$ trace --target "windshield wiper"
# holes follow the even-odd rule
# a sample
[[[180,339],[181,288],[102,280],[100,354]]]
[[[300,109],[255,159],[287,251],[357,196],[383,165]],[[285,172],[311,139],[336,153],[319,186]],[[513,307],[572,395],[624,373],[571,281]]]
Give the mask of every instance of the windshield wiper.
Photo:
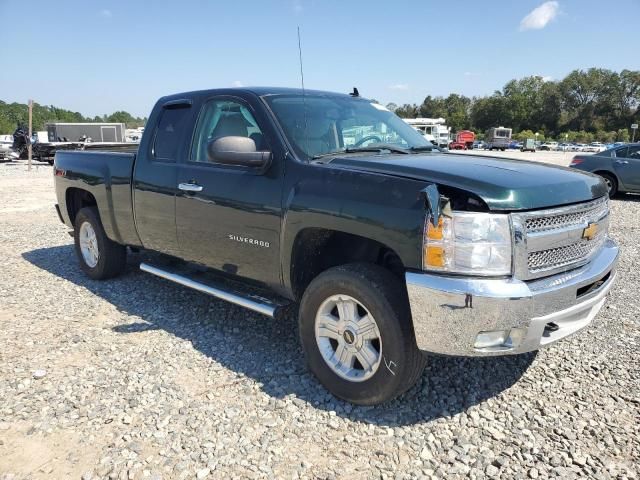
[[[373,146],[362,147],[350,148],[345,148],[345,153],[371,152],[376,152],[389,151],[395,153],[408,154],[407,149],[388,144],[380,144]]]
[[[413,146],[409,148],[410,152],[431,152],[435,150],[436,151],[440,151],[442,150],[438,147],[434,145],[430,146],[424,145],[426,146]]]
[[[318,159],[329,156],[333,156],[342,154],[346,154],[368,152],[379,152],[388,151],[392,153],[397,153],[406,154],[410,153],[407,149],[386,144],[383,144],[376,146],[358,147],[354,148],[348,147],[344,149],[340,150],[317,155],[313,156],[312,159]]]

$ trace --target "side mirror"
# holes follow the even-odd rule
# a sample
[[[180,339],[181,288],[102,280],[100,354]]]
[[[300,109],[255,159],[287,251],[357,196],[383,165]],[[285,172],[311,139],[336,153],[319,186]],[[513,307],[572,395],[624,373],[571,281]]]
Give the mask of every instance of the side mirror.
[[[237,136],[224,136],[212,140],[208,142],[207,149],[208,159],[212,162],[229,165],[233,165],[253,167],[262,167],[266,166],[271,156],[271,152],[267,151],[256,151],[256,145],[253,139],[247,137]]]

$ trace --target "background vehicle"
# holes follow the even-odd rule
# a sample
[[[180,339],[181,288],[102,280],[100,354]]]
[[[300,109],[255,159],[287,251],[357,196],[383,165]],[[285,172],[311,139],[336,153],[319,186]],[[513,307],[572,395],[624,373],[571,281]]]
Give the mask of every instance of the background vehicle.
[[[467,130],[463,130],[456,133],[455,140],[449,144],[449,148],[452,149],[463,150],[472,149],[475,141],[475,133],[471,131]]]
[[[535,140],[536,139],[530,138],[524,141],[521,145],[520,150],[523,152],[536,152],[536,144]]]
[[[495,128],[491,128],[487,131],[485,136],[485,140],[487,144],[487,148],[490,150],[498,149],[504,151],[509,147],[511,140],[512,129],[503,127],[499,127]]]
[[[599,142],[592,142],[586,146],[584,150],[586,152],[600,152],[606,150],[606,148],[603,143]]]
[[[0,135],[0,160],[10,160],[12,157],[13,151],[12,147],[13,143],[13,139],[12,135]]]
[[[538,149],[542,151],[555,151],[558,147],[558,143],[556,142],[545,142],[540,145]]]
[[[94,142],[108,142],[113,143],[126,141],[125,127],[125,123],[50,123],[46,124],[46,128],[49,142],[76,142],[81,141],[83,142],[88,140]]]
[[[434,119],[430,118],[414,118],[412,119],[402,119],[407,123],[423,134],[425,138],[435,145],[436,145],[442,148],[448,148],[450,141],[450,127],[446,127],[446,120],[443,118],[438,118]]]
[[[607,185],[611,198],[619,192],[640,192],[640,144],[628,144],[606,150],[596,154],[588,155],[575,155],[571,162],[570,167],[589,172],[595,173],[603,177]]]
[[[597,176],[531,162],[442,153],[392,112],[366,99],[333,93],[270,88],[238,88],[183,93],[161,98],[152,111],[137,152],[57,152],[54,169],[58,213],[65,224],[73,229],[76,253],[81,269],[92,279],[106,279],[124,272],[128,246],[160,253],[145,256],[141,270],[275,318],[288,306],[299,304],[299,334],[309,368],[326,388],[339,397],[358,404],[375,404],[389,400],[410,388],[419,378],[427,360],[423,352],[452,355],[485,356],[529,352],[581,330],[596,315],[614,281],[618,247],[608,237],[608,201],[605,183]],[[549,255],[549,249],[579,252],[560,259]]]

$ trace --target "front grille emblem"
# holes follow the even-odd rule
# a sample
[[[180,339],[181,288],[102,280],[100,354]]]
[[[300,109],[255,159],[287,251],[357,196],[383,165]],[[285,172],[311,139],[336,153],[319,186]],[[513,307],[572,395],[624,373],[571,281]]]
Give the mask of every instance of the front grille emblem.
[[[590,223],[583,231],[582,238],[586,239],[587,240],[592,240],[597,235],[599,228],[598,224],[596,223]]]

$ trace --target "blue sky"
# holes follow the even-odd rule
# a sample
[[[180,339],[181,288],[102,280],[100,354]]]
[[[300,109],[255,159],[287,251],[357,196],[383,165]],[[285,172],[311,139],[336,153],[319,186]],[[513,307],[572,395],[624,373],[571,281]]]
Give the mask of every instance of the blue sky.
[[[300,86],[296,26],[301,28],[306,87],[346,92],[356,85],[363,95],[387,103],[421,102],[426,95],[445,95],[454,91],[468,96],[490,94],[511,79],[534,74],[556,79],[577,68],[600,67],[616,70],[640,68],[635,24],[626,20],[640,18],[639,0],[560,0],[551,2],[520,0],[496,2],[464,1],[295,0],[175,1],[31,1],[26,9],[23,1],[0,0],[0,100],[26,102],[27,98],[92,115],[124,110],[144,117],[159,96],[180,91],[238,85]],[[20,12],[25,22],[16,22],[16,12]]]

